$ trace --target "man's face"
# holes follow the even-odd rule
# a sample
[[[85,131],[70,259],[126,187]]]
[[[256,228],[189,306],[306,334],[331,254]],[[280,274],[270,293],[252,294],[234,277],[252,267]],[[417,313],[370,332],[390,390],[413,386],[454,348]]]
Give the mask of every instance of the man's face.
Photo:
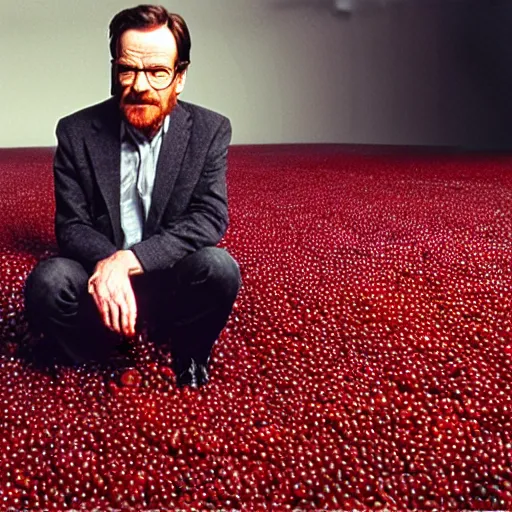
[[[186,73],[174,76],[171,85],[164,89],[157,90],[149,83],[146,73],[138,72],[132,83],[121,83],[117,74],[119,86],[118,92],[120,109],[126,121],[149,136],[153,136],[161,126],[166,115],[170,113],[176,103],[178,95],[183,89],[185,83]],[[124,32],[119,39],[117,55],[117,69],[141,69],[158,70],[159,67],[174,70],[177,59],[177,49],[174,37],[166,25],[155,29],[145,30],[131,29]]]

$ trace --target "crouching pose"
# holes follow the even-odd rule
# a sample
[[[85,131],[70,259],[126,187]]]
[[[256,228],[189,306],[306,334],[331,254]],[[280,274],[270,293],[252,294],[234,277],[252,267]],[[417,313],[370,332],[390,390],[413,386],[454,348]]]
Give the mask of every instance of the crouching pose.
[[[25,290],[26,313],[32,327],[58,342],[75,363],[106,358],[124,337],[134,336],[144,323],[156,342],[165,343],[171,352],[178,385],[200,386],[208,381],[208,362],[211,349],[227,321],[240,286],[239,266],[225,249],[215,247],[225,232],[228,222],[226,187],[227,152],[231,136],[230,123],[225,117],[200,107],[177,100],[184,87],[190,58],[190,36],[184,20],[159,6],[144,5],[119,12],[112,20],[110,26],[110,49],[112,57],[112,98],[59,120],[56,133],[58,141],[54,162],[56,210],[55,227],[60,256],[40,262],[28,277]]]

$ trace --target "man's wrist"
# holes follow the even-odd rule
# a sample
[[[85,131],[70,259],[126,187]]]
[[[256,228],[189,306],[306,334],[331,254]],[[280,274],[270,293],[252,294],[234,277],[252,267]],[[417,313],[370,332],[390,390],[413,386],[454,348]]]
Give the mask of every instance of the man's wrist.
[[[123,256],[126,258],[128,266],[128,276],[138,275],[143,273],[143,269],[138,259],[133,251],[129,250],[123,250]]]

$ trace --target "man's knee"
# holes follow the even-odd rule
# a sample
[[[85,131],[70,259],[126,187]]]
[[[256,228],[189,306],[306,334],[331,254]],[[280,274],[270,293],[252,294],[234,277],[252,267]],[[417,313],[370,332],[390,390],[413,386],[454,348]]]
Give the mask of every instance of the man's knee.
[[[231,255],[226,250],[214,247],[207,248],[208,256],[208,260],[210,265],[211,279],[221,287],[225,289],[230,295],[236,296],[241,286],[241,280],[240,269],[237,263]]]
[[[24,292],[25,296],[25,304],[27,309],[51,307],[58,299],[64,295],[66,299],[72,302],[77,301],[86,286],[88,277],[86,272],[82,266],[76,261],[65,258],[55,257],[38,263],[27,278]]]
[[[241,283],[240,269],[237,263],[234,259],[226,250],[215,247],[205,247],[188,256],[187,269],[190,281],[189,285],[198,285],[204,283],[208,283],[208,287],[217,291],[221,294],[226,296],[235,298],[239,290]]]

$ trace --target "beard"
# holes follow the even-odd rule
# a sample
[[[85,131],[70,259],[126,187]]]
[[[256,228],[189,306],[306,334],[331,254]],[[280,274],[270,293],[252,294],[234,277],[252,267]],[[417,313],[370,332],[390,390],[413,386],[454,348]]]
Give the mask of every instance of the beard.
[[[130,94],[121,97],[119,102],[121,111],[126,121],[135,128],[145,134],[146,136],[151,137],[160,129],[166,116],[172,111],[177,102],[177,94],[173,91],[167,99],[167,101],[163,101],[159,98],[147,93],[140,95]]]

